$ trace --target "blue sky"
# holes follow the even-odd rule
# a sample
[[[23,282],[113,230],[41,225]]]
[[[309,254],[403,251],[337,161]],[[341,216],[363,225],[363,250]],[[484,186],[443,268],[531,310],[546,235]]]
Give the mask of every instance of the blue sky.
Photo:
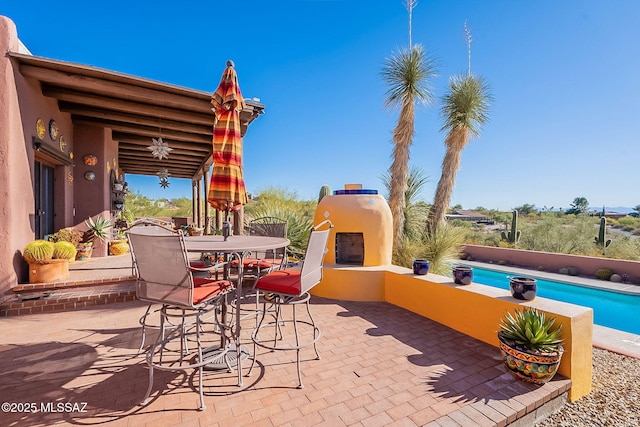
[[[244,140],[245,181],[252,194],[272,185],[296,192],[302,199],[315,199],[323,183],[337,190],[347,183],[361,183],[366,188],[384,190],[380,177],[391,165],[391,133],[399,113],[383,109],[385,87],[379,75],[386,57],[408,44],[408,14],[403,0],[317,0],[227,1],[192,1],[188,2],[115,0],[95,3],[65,0],[1,2],[0,13],[15,21],[19,37],[35,55],[86,64],[213,93],[228,59],[234,59],[244,97],[259,97],[267,112],[252,124]],[[640,84],[640,3],[636,0],[544,0],[533,2],[498,0],[421,0],[413,12],[413,43],[421,43],[438,64],[438,75],[432,82],[436,102],[416,110],[416,134],[410,160],[430,177],[421,199],[432,202],[444,152],[439,106],[450,76],[467,71],[467,55],[463,27],[466,20],[472,32],[472,71],[488,80],[494,99],[488,125],[464,150],[451,204],[507,210],[528,202],[539,207],[567,208],[576,196],[586,197],[592,207],[640,205],[637,170],[640,151],[637,114]],[[172,180],[169,189],[160,188],[157,177],[142,179],[128,176],[129,186],[153,198],[191,197],[190,181]]]

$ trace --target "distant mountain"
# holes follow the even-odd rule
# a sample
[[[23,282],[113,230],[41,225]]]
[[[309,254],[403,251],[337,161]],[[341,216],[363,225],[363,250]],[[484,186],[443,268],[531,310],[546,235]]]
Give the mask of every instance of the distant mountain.
[[[608,212],[627,213],[634,212],[633,208],[631,207],[605,207],[605,210]],[[597,210],[594,206],[590,206],[590,210]]]

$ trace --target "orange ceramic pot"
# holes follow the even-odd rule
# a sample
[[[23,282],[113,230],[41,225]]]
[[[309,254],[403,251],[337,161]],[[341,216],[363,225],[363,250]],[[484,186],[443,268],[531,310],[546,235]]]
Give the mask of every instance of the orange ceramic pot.
[[[69,260],[65,259],[53,259],[43,263],[29,263],[29,283],[40,283],[61,281],[69,277]]]

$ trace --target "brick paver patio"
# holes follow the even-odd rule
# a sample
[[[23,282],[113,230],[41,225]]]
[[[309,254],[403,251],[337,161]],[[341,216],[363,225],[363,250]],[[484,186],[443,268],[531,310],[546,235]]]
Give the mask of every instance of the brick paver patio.
[[[204,379],[206,410],[198,412],[197,375],[157,371],[151,403],[144,408],[138,405],[145,393],[148,382],[148,370],[143,356],[136,356],[141,337],[138,319],[147,305],[137,301],[97,306],[81,310],[0,318],[0,401],[21,412],[6,412],[0,415],[3,426],[90,425],[105,423],[118,426],[333,426],[355,425],[360,426],[487,426],[512,424],[528,425],[544,411],[563,402],[571,381],[558,376],[548,384],[537,386],[518,381],[503,370],[498,349],[390,304],[335,301],[312,297],[312,310],[323,331],[319,344],[321,360],[315,360],[312,348],[304,351],[302,369],[305,388],[296,389],[295,353],[258,350],[258,363],[251,377],[245,377],[243,387],[236,386],[237,373],[207,372]],[[247,318],[242,340],[248,343],[253,320]],[[25,412],[27,403],[37,412]]]

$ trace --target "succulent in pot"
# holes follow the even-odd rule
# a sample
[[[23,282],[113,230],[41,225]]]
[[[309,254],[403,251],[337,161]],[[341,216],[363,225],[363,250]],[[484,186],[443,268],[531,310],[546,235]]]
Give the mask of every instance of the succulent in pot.
[[[109,235],[109,230],[111,229],[111,225],[110,220],[106,219],[101,216],[97,216],[95,220],[91,217],[85,220],[85,224],[88,228],[83,237],[83,242],[87,242],[94,241],[98,239],[103,242],[107,242]]]
[[[506,368],[517,377],[529,382],[540,384],[547,382],[554,376],[559,366],[564,349],[562,345],[562,325],[554,327],[556,319],[548,316],[543,312],[531,307],[527,307],[520,310],[516,310],[514,314],[508,313],[502,318],[499,327],[498,337],[500,344],[500,348]]]
[[[54,243],[49,241],[39,239],[28,243],[23,250],[23,257],[29,265],[29,283],[53,282],[67,278],[69,274],[69,248],[65,244],[59,245],[63,243],[73,246],[70,242],[62,242]]]

